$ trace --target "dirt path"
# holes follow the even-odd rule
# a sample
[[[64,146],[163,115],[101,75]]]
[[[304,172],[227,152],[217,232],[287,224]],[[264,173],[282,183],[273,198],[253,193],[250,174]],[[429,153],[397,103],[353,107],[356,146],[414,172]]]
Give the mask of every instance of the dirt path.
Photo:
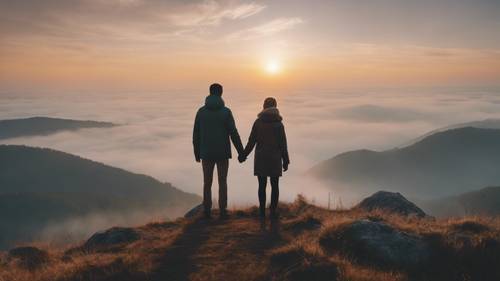
[[[257,218],[232,218],[225,220],[214,219],[210,220],[198,220],[186,226],[184,232],[167,250],[165,254],[159,261],[159,266],[153,276],[154,281],[183,281],[222,280],[227,281],[236,280],[240,281],[251,280],[263,280],[266,270],[266,260],[265,252],[281,243],[279,229],[275,223],[271,226],[268,220],[264,225]],[[239,272],[238,277],[233,272]]]

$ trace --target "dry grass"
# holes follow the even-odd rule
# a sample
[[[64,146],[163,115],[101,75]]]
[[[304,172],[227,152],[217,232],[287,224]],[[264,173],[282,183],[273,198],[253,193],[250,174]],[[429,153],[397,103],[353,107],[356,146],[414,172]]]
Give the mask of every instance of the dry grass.
[[[0,255],[0,281],[40,281],[91,280],[197,280],[329,280],[354,281],[453,280],[500,280],[500,218],[472,217],[443,220],[408,218],[377,211],[367,213],[359,210],[342,210],[330,211],[308,204],[304,198],[298,198],[294,203],[280,205],[281,217],[279,221],[261,223],[257,218],[256,207],[231,212],[231,219],[224,221],[215,220],[183,219],[166,223],[159,222],[146,225],[136,229],[141,233],[141,239],[108,251],[89,253],[82,252],[69,255],[63,250],[49,250],[50,261],[38,269],[30,271],[7,259],[5,254]],[[377,267],[357,264],[339,252],[325,253],[318,241],[322,233],[336,230],[339,226],[360,219],[379,220],[402,231],[422,237],[431,245],[433,252],[429,266],[420,270],[418,274],[403,271],[388,271]]]

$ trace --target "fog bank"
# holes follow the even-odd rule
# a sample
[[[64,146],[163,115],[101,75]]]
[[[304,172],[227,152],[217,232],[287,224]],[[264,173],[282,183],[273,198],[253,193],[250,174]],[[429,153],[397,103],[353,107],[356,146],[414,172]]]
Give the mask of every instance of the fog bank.
[[[227,88],[223,96],[226,103],[233,111],[242,140],[245,144],[253,122],[266,96],[276,96],[287,133],[291,160],[290,170],[283,175],[281,187],[281,199],[292,200],[299,192],[319,204],[326,204],[329,190],[336,189],[305,178],[304,173],[315,164],[342,152],[362,148],[381,150],[401,145],[429,131],[452,124],[477,120],[500,117],[500,98],[497,91],[476,91],[443,89],[425,90],[391,90],[272,93],[234,92]],[[32,95],[27,96],[3,95],[0,99],[0,119],[21,118],[33,116],[43,116],[115,122],[123,126],[104,129],[85,129],[74,132],[63,132],[48,136],[4,140],[2,143],[47,147],[67,152],[139,173],[144,173],[169,182],[183,190],[201,194],[202,173],[200,165],[194,161],[191,139],[193,121],[196,111],[203,103],[206,92],[170,92],[107,94],[73,94],[42,96]],[[234,157],[230,164],[229,185],[229,207],[244,206],[257,203],[257,181],[253,175],[253,153],[242,166]],[[365,195],[352,191],[334,194],[335,198],[343,198],[343,204],[348,205]],[[213,188],[215,198],[217,189]]]

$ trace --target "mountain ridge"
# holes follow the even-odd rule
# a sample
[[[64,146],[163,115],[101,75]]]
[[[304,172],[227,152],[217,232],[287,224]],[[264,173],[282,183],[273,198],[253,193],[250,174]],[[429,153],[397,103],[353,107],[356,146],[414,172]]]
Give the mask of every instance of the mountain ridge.
[[[437,216],[444,217],[448,217],[453,216],[457,217],[464,216],[500,216],[500,186],[490,186],[477,190],[471,191],[448,197],[418,202],[430,212]]]
[[[126,218],[131,217],[129,224],[137,224],[158,216],[175,218],[202,200],[199,196],[181,191],[168,183],[162,183],[149,176],[133,173],[74,155],[46,148],[40,148],[16,145],[0,145],[0,230],[3,234],[0,238],[0,248],[17,241],[28,241],[36,238],[46,227],[81,220],[83,225],[87,223],[88,217],[102,215],[102,219],[89,227],[88,232],[107,225],[118,217],[126,223]]]
[[[422,136],[416,138],[399,147],[404,147],[409,146],[431,135],[441,132],[453,129],[457,129],[466,127],[470,127],[486,129],[500,129],[500,119],[490,118],[489,119],[460,123],[447,126],[437,129],[431,131],[422,135]]]
[[[21,137],[44,136],[64,131],[74,131],[87,128],[110,128],[118,125],[113,123],[107,122],[88,120],[79,120],[38,116],[33,117],[14,119],[8,119],[0,120],[0,140]]]
[[[355,186],[361,190],[370,192],[381,188],[393,191],[404,191],[412,197],[424,197],[452,195],[485,186],[500,184],[500,176],[494,168],[500,166],[500,129],[485,129],[470,127],[465,127],[436,133],[421,140],[411,146],[383,151],[358,150],[342,153],[313,167],[308,173],[318,178],[336,183]]]

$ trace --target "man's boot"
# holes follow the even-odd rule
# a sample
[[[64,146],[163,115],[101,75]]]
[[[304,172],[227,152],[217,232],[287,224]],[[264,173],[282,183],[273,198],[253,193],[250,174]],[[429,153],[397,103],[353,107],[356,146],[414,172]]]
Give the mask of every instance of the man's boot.
[[[227,210],[225,209],[221,209],[220,212],[220,219],[227,219],[228,217]]]
[[[204,218],[206,219],[210,219],[211,217],[211,210],[209,209],[205,209],[204,212]]]
[[[259,214],[260,218],[265,218],[266,216],[265,204],[263,207],[262,204],[259,208]]]
[[[277,208],[270,208],[270,215],[271,219],[277,219],[279,215],[277,212],[277,210],[276,210]]]

